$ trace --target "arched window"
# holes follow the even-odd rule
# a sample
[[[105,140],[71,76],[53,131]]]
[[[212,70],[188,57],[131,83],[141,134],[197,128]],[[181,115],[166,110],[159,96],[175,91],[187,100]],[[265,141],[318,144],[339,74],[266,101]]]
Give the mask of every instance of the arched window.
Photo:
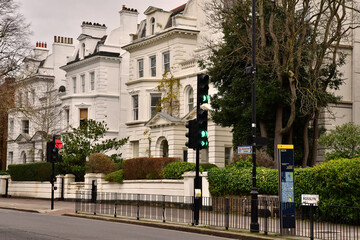
[[[85,52],[86,54],[85,49],[85,43],[83,43],[82,46],[82,53],[83,59],[85,56]]]
[[[154,35],[155,33],[155,19],[153,18],[152,17],[150,21],[151,25],[151,35]]]
[[[26,155],[25,151],[22,151],[21,155],[21,159],[24,164],[26,163]]]
[[[190,112],[194,107],[194,93],[193,88],[189,85],[185,87],[185,111]]]

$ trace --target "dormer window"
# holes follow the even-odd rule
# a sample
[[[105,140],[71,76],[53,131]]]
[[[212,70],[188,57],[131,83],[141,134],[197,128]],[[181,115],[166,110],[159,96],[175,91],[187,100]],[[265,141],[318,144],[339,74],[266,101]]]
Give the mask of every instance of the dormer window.
[[[142,38],[146,37],[146,22],[142,30],[140,37]]]
[[[85,57],[85,43],[83,43],[82,46],[82,51],[81,49],[83,58]]]
[[[155,19],[153,18],[152,17],[150,21],[151,25],[151,35],[154,35],[155,33]]]

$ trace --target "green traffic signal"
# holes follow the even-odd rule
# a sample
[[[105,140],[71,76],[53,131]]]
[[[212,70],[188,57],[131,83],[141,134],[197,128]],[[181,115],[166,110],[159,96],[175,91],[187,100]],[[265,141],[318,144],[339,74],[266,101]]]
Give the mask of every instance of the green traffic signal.
[[[206,130],[202,130],[201,133],[201,137],[207,137],[208,136],[208,132]]]
[[[202,98],[202,103],[207,103],[209,100],[209,95],[203,95]]]

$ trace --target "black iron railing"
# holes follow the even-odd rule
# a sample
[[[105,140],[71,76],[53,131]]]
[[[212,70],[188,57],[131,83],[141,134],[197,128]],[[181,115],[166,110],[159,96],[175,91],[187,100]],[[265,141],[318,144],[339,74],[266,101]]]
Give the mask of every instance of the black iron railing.
[[[193,207],[194,197],[159,195],[116,193],[96,193],[95,195],[90,191],[77,191],[76,212],[104,215],[130,217],[130,218],[155,220],[165,222],[172,222],[190,224],[194,224]],[[346,239],[353,240],[360,239],[360,208],[323,205],[316,206],[301,206],[296,209],[296,227],[295,232],[297,236],[308,237],[311,239]],[[227,229],[242,230],[250,230],[251,216],[251,199],[237,197],[229,198],[220,198],[202,197],[201,202],[199,225],[219,227]],[[280,202],[274,198],[262,199],[257,202],[258,208],[258,215],[260,231],[266,233],[280,233]]]

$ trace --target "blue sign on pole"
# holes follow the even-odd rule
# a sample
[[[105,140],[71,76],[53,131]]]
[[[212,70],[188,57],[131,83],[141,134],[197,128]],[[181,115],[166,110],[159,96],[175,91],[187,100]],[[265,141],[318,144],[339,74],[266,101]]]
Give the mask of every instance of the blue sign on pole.
[[[280,219],[281,233],[284,235],[291,235],[295,228],[295,211],[294,188],[294,149],[293,145],[278,145],[277,147],[279,163],[279,199],[281,201],[280,208]]]

